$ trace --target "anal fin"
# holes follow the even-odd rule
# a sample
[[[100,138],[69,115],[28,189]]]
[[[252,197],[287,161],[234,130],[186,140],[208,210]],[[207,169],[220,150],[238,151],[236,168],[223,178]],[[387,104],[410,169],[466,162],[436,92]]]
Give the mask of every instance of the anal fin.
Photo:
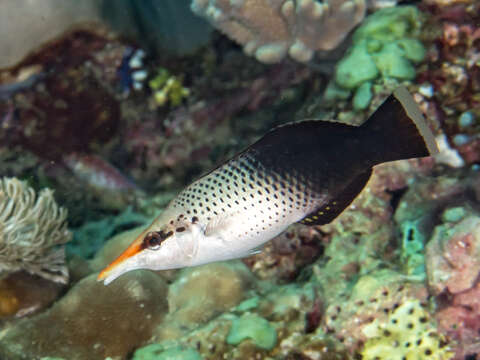
[[[300,221],[300,223],[311,226],[316,225],[323,225],[331,222],[347,208],[356,197],[360,193],[367,183],[373,170],[370,168],[353,179],[342,192],[338,194],[327,203],[310,213]]]

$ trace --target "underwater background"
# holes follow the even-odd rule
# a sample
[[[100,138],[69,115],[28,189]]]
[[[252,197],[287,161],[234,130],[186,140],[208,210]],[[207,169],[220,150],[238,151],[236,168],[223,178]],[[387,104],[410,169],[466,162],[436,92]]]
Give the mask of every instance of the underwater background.
[[[427,0],[402,2],[387,0],[0,0],[0,360],[34,359],[55,360],[279,359],[292,360],[362,359],[367,360],[480,360],[480,0]],[[123,251],[186,185],[236,154],[275,126],[304,119],[331,119],[350,125],[361,125],[392,91],[403,85],[411,92],[435,137],[441,153],[431,157],[391,162],[376,166],[370,181],[353,203],[330,224],[319,226],[294,225],[266,244],[260,253],[246,258],[178,270],[129,272],[107,286],[97,281],[98,273]]]

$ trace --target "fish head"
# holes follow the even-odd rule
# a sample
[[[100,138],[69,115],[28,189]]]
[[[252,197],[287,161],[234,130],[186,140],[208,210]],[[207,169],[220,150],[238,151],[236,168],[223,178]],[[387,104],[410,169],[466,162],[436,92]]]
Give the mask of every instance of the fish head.
[[[134,240],[127,249],[116,258],[113,262],[100,272],[98,277],[98,281],[103,281],[106,286],[122,274],[130,271],[139,269],[162,270],[179,268],[189,266],[195,258],[197,251],[199,242],[204,233],[204,229],[200,224],[195,222],[179,221],[157,219]]]

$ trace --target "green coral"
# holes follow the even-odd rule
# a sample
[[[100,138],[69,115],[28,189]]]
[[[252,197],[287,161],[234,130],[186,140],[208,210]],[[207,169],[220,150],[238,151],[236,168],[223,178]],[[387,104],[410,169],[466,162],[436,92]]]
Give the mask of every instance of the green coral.
[[[154,78],[149,81],[149,86],[153,93],[154,102],[156,106],[163,106],[169,103],[174,107],[180,105],[183,99],[189,96],[190,92],[188,88],[183,87],[182,83],[183,79],[173,75],[166,69],[160,68]]]
[[[419,10],[412,6],[401,6],[382,9],[369,16],[353,35],[353,44],[346,56],[339,62],[335,75],[335,83],[340,87],[355,92],[354,101],[354,109],[359,110],[366,108],[370,102],[371,98],[368,93],[367,89],[371,89],[371,84],[363,85],[377,80],[413,80],[416,74],[414,64],[422,61],[425,56],[425,49],[421,42],[417,39],[421,32],[422,19]]]
[[[372,56],[368,53],[367,46],[367,40],[355,44],[345,58],[342,59],[338,64],[335,76],[336,83],[340,86],[346,89],[354,89],[358,87],[363,83],[375,79],[379,74],[379,72]]]
[[[372,92],[372,84],[369,82],[363,82],[365,83],[361,84],[357,90],[353,99],[353,104],[355,109],[366,109],[368,106],[371,100],[373,95]]]
[[[202,360],[201,356],[196,350],[189,348],[184,349],[180,347],[176,347],[168,349],[164,349],[164,346],[160,344],[152,344],[139,349],[138,349],[133,356],[133,360]]]
[[[445,340],[436,330],[429,318],[429,314],[424,310],[419,301],[415,299],[412,299],[407,301],[391,313],[386,323],[379,325],[378,320],[367,326],[363,331],[368,338],[361,353],[363,360],[401,360],[405,359],[414,360],[430,359],[433,360],[445,360],[452,359],[454,355],[451,351]]]
[[[235,318],[232,322],[232,325],[226,340],[228,344],[236,345],[247,339],[253,340],[257,347],[268,350],[274,349],[277,341],[277,336],[275,328],[265,319],[253,314],[246,314],[239,318]]]

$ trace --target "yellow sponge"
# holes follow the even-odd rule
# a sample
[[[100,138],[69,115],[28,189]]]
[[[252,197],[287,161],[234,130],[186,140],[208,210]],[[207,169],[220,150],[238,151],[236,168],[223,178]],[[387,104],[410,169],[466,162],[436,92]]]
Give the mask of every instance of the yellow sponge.
[[[446,341],[436,330],[430,320],[429,315],[422,307],[419,301],[415,300],[410,300],[401,305],[390,314],[388,322],[384,324],[380,324],[376,321],[364,328],[364,333],[370,339],[365,343],[362,353],[362,360],[445,360],[452,359],[454,355],[451,351]]]

